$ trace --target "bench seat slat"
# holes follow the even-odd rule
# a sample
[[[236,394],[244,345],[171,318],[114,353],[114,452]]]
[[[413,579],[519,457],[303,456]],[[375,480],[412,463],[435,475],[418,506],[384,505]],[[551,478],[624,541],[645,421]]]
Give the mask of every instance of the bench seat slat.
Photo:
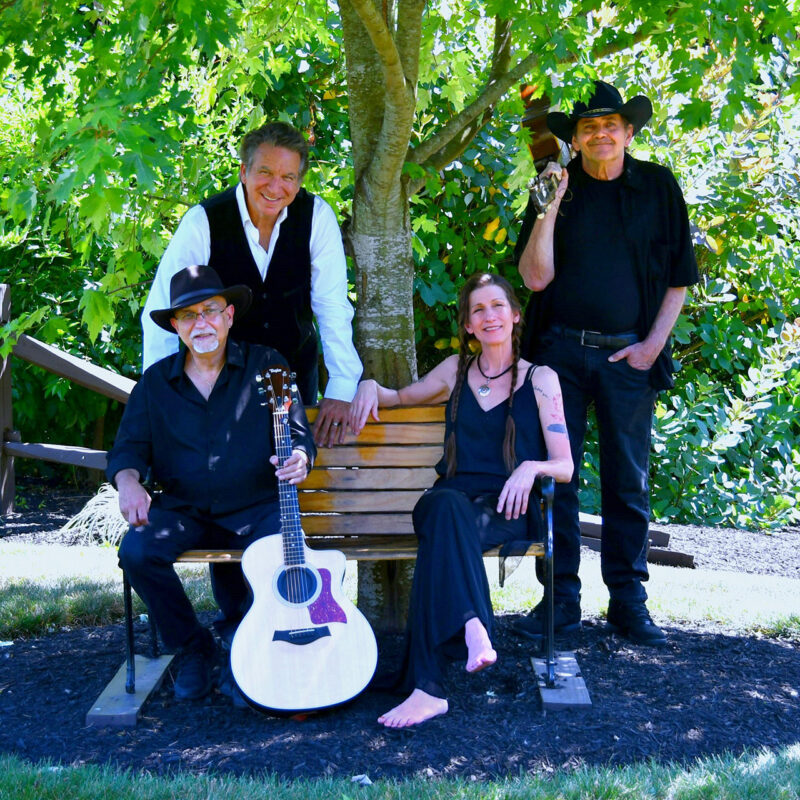
[[[360,536],[361,537],[335,537],[311,539],[308,543],[311,548],[322,550],[328,549],[342,551],[349,560],[387,560],[410,559],[415,557],[417,548],[416,537],[395,536],[390,539],[385,539]],[[232,563],[241,560],[242,550],[221,551],[217,550],[190,550],[185,552],[176,560],[180,563]],[[528,548],[526,555],[540,557],[543,553],[543,544],[534,541]],[[488,556],[499,556],[499,548],[494,548],[483,555]]]

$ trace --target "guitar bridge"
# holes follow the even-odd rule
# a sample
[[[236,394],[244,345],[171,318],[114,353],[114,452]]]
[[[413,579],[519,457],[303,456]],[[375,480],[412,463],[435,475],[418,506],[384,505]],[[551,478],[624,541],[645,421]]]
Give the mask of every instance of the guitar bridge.
[[[325,637],[331,635],[328,626],[321,626],[319,627],[274,631],[273,641],[283,641],[297,645],[306,645]]]

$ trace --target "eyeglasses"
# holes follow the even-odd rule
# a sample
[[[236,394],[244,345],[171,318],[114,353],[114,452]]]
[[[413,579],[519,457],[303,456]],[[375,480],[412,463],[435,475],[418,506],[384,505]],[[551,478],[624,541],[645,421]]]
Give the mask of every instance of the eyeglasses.
[[[188,311],[180,311],[175,313],[174,318],[180,323],[190,323],[194,324],[200,318],[209,323],[217,321],[226,308],[212,307],[207,308],[200,312]]]

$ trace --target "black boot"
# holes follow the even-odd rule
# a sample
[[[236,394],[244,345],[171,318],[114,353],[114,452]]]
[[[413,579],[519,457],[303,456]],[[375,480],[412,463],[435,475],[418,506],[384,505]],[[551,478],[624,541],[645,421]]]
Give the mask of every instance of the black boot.
[[[609,603],[607,618],[608,625],[612,630],[635,644],[650,646],[662,646],[666,644],[667,638],[663,631],[653,622],[647,609],[644,601],[623,602],[612,598]]]
[[[567,633],[581,630],[581,613],[579,601],[570,602],[564,601],[554,601],[554,633]],[[527,615],[519,618],[513,624],[513,629],[519,634],[532,639],[541,639],[545,633],[545,606],[544,601],[540,601],[534,609]]]
[[[177,700],[195,700],[206,696],[211,690],[213,683],[213,671],[217,658],[217,649],[212,635],[208,630],[202,629],[181,651],[180,668],[174,686],[174,693]]]

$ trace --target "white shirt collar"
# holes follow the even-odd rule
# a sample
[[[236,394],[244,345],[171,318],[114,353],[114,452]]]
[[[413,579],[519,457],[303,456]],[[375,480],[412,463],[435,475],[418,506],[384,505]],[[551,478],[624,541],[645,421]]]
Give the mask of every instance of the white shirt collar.
[[[236,188],[235,194],[239,211],[243,226],[246,231],[254,231],[258,232],[257,228],[251,219],[247,208],[243,184],[240,181]],[[274,227],[274,233],[279,227],[288,214],[288,207],[284,207],[279,214]],[[256,241],[259,239],[256,236]]]

